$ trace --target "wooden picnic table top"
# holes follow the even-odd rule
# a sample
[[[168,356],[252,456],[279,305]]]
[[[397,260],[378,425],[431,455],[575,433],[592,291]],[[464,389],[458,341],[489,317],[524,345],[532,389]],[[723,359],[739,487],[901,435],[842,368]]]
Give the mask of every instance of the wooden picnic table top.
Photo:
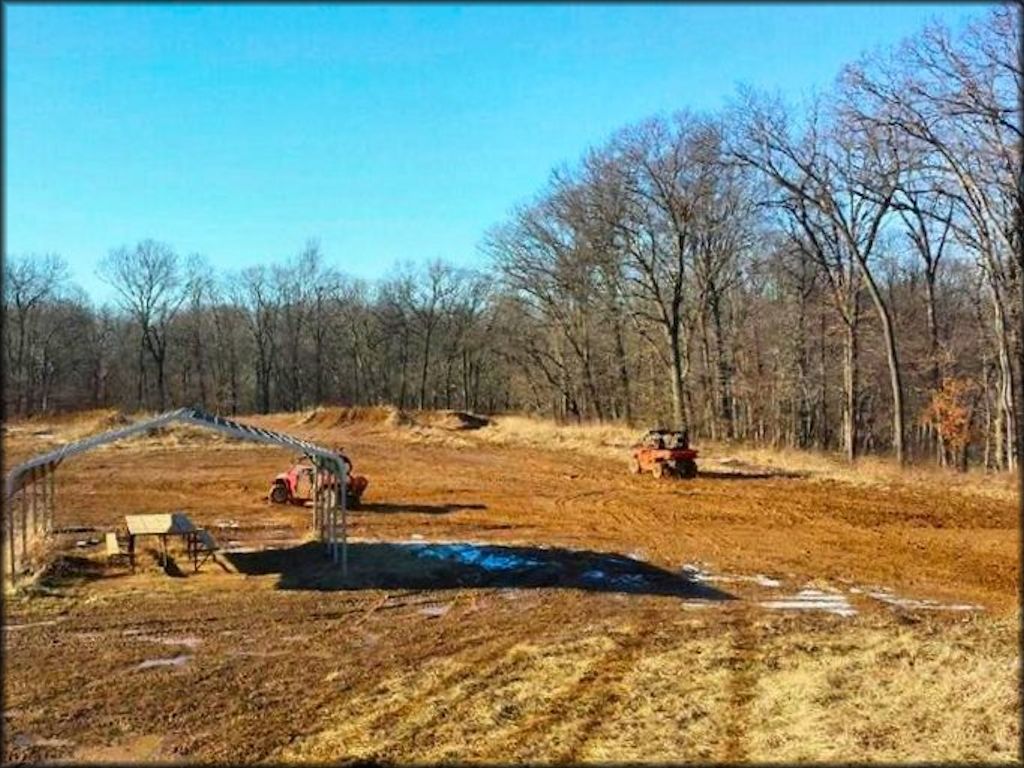
[[[125,516],[126,523],[129,535],[133,536],[142,535],[182,535],[199,531],[186,514],[179,512],[173,513],[139,514]]]

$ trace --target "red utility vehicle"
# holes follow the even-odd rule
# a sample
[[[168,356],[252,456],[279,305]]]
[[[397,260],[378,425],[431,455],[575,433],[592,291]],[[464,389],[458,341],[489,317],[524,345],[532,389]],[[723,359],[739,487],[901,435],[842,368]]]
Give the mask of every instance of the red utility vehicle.
[[[689,440],[687,431],[671,431],[664,429],[651,429],[638,443],[633,446],[630,467],[632,473],[638,474],[649,470],[657,479],[665,476],[685,478],[694,478],[697,474],[697,451],[689,448]]]
[[[294,465],[287,471],[276,476],[269,491],[270,502],[281,504],[289,503],[299,505],[303,505],[312,499],[315,468],[308,459],[304,459]],[[355,509],[359,507],[362,495],[368,485],[368,479],[360,475],[353,475],[351,461],[342,454],[342,457],[348,466],[348,478],[346,488],[347,509]],[[324,470],[320,470],[320,482],[329,489],[335,487],[337,477]]]

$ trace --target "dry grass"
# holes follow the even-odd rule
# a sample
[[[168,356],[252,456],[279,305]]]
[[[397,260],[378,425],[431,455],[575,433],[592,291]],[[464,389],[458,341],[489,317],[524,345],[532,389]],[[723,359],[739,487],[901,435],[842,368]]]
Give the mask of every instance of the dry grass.
[[[750,718],[758,725],[750,740],[750,760],[840,761],[856,755],[875,761],[1017,761],[1020,704],[1018,696],[1019,656],[1013,643],[1017,621],[1003,620],[994,624],[980,621],[934,624],[911,628],[869,627],[850,633],[804,639],[793,635],[780,636],[759,651],[762,659],[773,661],[758,681]]]
[[[839,761],[1014,761],[1017,757],[1019,703],[1016,694],[1017,658],[1012,624],[947,623],[895,628],[863,620],[836,633],[834,625],[736,616],[732,623],[710,628],[703,619],[676,620],[659,627],[624,624],[589,627],[582,636],[559,635],[505,646],[491,640],[461,657],[432,658],[421,667],[379,680],[363,694],[337,702],[326,727],[284,749],[279,757],[288,761],[363,759],[382,761],[643,762],[753,761],[764,762]]]
[[[737,599],[694,606],[675,597],[530,586],[501,588],[424,584],[399,575],[381,587],[336,590],[271,573],[225,573],[211,567],[173,579],[151,566],[134,575],[92,561],[65,536],[71,570],[35,596],[18,595],[8,602],[6,619],[22,626],[5,634],[6,762],[57,759],[187,760],[222,763],[373,759],[401,762],[1012,761],[1018,760],[1017,524],[1011,479],[924,469],[901,470],[871,458],[850,469],[832,456],[711,444],[697,445],[708,476],[672,485],[626,474],[623,457],[640,432],[613,425],[560,426],[527,417],[502,416],[480,429],[465,429],[453,414],[334,408],[240,419],[330,444],[342,444],[371,481],[367,508],[350,516],[351,534],[358,540],[428,539],[574,547],[607,553],[642,552],[651,564],[670,570],[698,561],[717,573],[773,575],[785,584],[775,591],[743,580],[718,584]],[[61,469],[61,522],[110,530],[128,512],[181,508],[221,539],[256,547],[306,536],[310,510],[267,504],[266,485],[291,456],[182,426],[80,458]],[[889,585],[900,596],[982,604],[985,610],[966,613],[897,608],[848,589],[857,616],[771,612],[758,602],[806,587]],[[20,455],[88,430],[99,431],[111,412],[90,412],[77,421],[21,422],[5,436],[5,447]],[[138,670],[140,662],[183,652],[162,642],[188,636],[199,640],[185,666]],[[807,477],[734,478],[759,466],[806,473]],[[422,612],[429,606],[447,606],[441,616]]]
[[[1015,500],[1019,490],[1017,473],[994,473],[975,468],[965,474],[929,465],[914,465],[902,468],[892,459],[872,456],[862,457],[852,466],[836,454],[817,451],[764,447],[735,443],[702,441],[693,445],[700,453],[699,465],[704,469],[749,471],[763,469],[804,474],[811,479],[824,479],[871,487],[926,485],[943,487],[953,491],[1001,500]],[[568,450],[596,457],[622,460],[644,431],[615,424],[560,425],[550,420],[518,415],[505,415],[492,418],[491,423],[473,435],[491,444],[525,446],[554,450]]]

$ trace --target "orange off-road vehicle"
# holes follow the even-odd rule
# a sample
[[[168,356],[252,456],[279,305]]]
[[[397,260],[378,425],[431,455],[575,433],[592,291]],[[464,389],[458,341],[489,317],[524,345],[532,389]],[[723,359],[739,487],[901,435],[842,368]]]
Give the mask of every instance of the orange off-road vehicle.
[[[649,471],[657,478],[668,477],[693,478],[698,474],[696,459],[698,452],[689,447],[688,431],[672,431],[664,429],[653,429],[648,431],[638,443],[633,446],[630,461],[630,471],[635,474]]]
[[[288,471],[277,475],[271,485],[268,496],[271,502],[279,504],[287,504],[304,505],[312,499],[315,468],[308,459],[304,459],[293,465]],[[348,478],[346,486],[346,506],[350,509],[358,509],[362,495],[368,485],[368,479],[364,476],[352,474],[352,463],[346,456],[341,455],[348,466]],[[337,484],[335,476],[321,469],[320,480],[324,487],[331,489]]]

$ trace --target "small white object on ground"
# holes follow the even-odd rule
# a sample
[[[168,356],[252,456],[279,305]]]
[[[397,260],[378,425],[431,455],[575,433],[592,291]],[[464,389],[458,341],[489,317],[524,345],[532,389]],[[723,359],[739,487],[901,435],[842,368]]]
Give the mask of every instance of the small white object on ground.
[[[147,641],[154,642],[166,645],[177,646],[185,646],[194,649],[201,644],[201,639],[194,637],[181,637],[183,638],[167,637],[168,638],[142,635],[136,639]]]
[[[182,666],[193,656],[189,655],[181,655],[170,658],[156,659],[146,660],[137,665],[136,669],[141,670],[161,666]]]
[[[764,601],[759,603],[762,607],[785,610],[818,610],[846,617],[856,615],[857,611],[842,594],[828,593],[815,589],[803,589],[795,595],[780,600]]]
[[[60,620],[56,619],[44,620],[35,622],[19,624],[5,624],[3,627],[4,631],[10,631],[39,626],[46,626],[55,624]]]
[[[435,605],[427,606],[421,609],[420,608],[420,613],[431,617],[439,617],[445,615],[451,608],[450,604],[444,605]]]

